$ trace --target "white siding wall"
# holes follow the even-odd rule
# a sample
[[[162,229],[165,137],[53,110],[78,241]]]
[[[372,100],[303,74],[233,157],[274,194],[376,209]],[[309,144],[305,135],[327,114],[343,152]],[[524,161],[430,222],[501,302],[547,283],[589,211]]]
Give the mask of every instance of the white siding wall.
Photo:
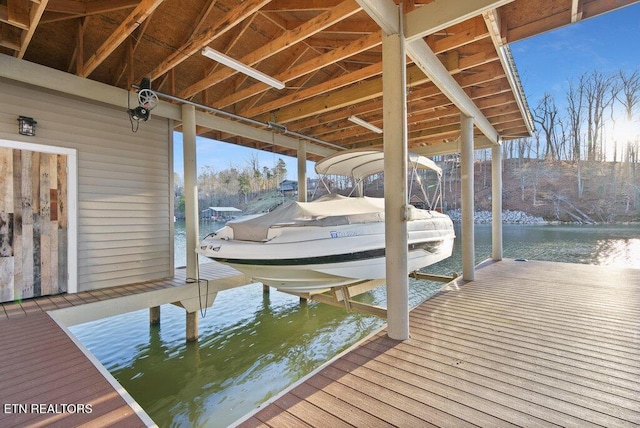
[[[149,121],[141,123],[137,133],[132,132],[128,116],[124,110],[28,86],[0,78],[0,138],[72,148],[78,151],[78,291],[107,287],[173,276],[173,266],[172,157],[171,128],[168,120],[151,117]],[[38,123],[35,137],[25,137],[17,133],[17,115],[33,117]]]

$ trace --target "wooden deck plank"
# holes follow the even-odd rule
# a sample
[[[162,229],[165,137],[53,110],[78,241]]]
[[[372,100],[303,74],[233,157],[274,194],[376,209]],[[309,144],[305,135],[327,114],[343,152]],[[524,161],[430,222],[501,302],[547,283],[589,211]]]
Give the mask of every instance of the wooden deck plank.
[[[456,349],[450,349],[445,346],[438,346],[437,351],[432,351],[427,342],[421,342],[413,336],[403,350],[409,355],[403,355],[398,349],[391,349],[386,354],[395,358],[404,358],[408,361],[415,361],[419,362],[423,359],[427,359],[466,370],[492,378],[498,379],[539,392],[544,392],[550,396],[565,396],[565,392],[578,395],[577,400],[595,401],[592,408],[608,404],[636,412],[640,412],[640,401],[638,401],[638,393],[619,388],[602,388],[602,383],[592,381],[588,378],[580,379],[564,376],[560,373],[548,370],[533,364],[525,363],[524,367],[507,360],[494,361],[496,355],[472,354]],[[379,351],[381,344],[366,344],[366,346]]]
[[[143,422],[94,365],[74,343],[68,335],[46,314],[41,314],[3,322],[0,331],[0,343],[10,343],[13,336],[22,331],[32,330],[36,324],[39,330],[46,332],[53,341],[33,340],[20,342],[23,357],[10,359],[10,375],[4,374],[0,376],[0,402],[30,405],[35,404],[91,404],[92,413],[40,413],[29,411],[22,413],[0,413],[0,426],[48,426],[55,422],[63,426],[76,426],[97,421],[93,426],[106,426],[110,422],[126,421],[134,426],[144,426]]]
[[[15,414],[3,412],[0,416],[0,426],[5,427],[39,426],[54,427],[83,426],[98,427],[122,426],[127,427],[145,426],[144,422],[73,342],[45,312],[49,311],[184,285],[186,281],[177,277],[98,290],[85,291],[74,294],[64,294],[2,303],[0,310],[0,340],[3,345],[0,350],[0,401],[7,403],[35,404],[42,403],[73,403],[93,405],[91,414],[40,414],[31,412]],[[309,426],[290,414],[288,417],[277,416],[275,420],[294,426]],[[297,409],[303,413],[309,409],[309,404],[303,403]],[[336,417],[328,413],[328,420]],[[233,275],[238,273],[232,270]]]
[[[493,325],[497,326],[504,325],[512,325],[521,332],[544,333],[551,337],[564,338],[568,333],[573,338],[586,344],[597,342],[598,346],[604,345],[612,349],[640,348],[633,334],[633,327],[617,328],[603,328],[602,324],[598,327],[593,327],[593,324],[583,326],[579,321],[574,323],[570,316],[566,319],[555,318],[556,322],[552,323],[551,319],[543,316],[532,318],[527,309],[523,309],[520,317],[511,312],[510,306],[506,306],[503,311],[498,310],[478,310],[478,303],[471,306],[463,306],[456,314],[462,321],[467,320],[472,324],[479,316],[490,322],[493,317]],[[416,309],[415,313],[427,317],[432,316],[428,305]],[[440,310],[438,317],[448,317],[448,313]],[[451,303],[452,310],[458,303]],[[566,323],[572,323],[568,327]]]
[[[523,339],[508,337],[508,334],[500,334],[499,330],[484,332],[482,327],[470,328],[465,328],[449,323],[442,323],[434,328],[468,340],[472,338],[478,341],[490,342],[498,346],[508,349],[516,349],[520,352],[539,357],[572,364],[578,367],[584,367],[597,372],[638,382],[640,381],[640,377],[637,372],[637,368],[621,362],[612,361],[603,355],[585,355],[578,349],[574,352],[554,346],[541,340],[537,341],[528,341]]]
[[[480,373],[455,365],[442,363],[433,358],[418,357],[404,352],[404,347],[395,349],[396,355],[385,353],[374,361],[387,365],[380,368],[394,376],[399,368],[411,374],[406,381],[424,385],[423,378],[440,382],[446,385],[456,385],[455,389],[464,391],[529,415],[533,415],[556,424],[579,423],[581,419],[594,424],[606,425],[610,422],[609,416],[620,419],[630,421],[640,418],[639,412],[604,403],[591,397],[553,388],[534,382],[529,382],[508,376],[501,372]],[[355,354],[367,356],[368,351],[378,352],[365,347],[357,350]],[[524,423],[511,421],[520,425]],[[386,368],[392,367],[393,371]],[[497,415],[494,411],[490,414]]]
[[[476,280],[465,284],[460,278],[449,284],[439,293],[413,310],[410,315],[410,339],[403,342],[393,341],[382,331],[305,380],[290,392],[340,417],[340,409],[349,404],[388,423],[411,426],[434,423],[433,417],[423,413],[426,407],[480,426],[621,426],[640,426],[640,270],[601,266],[591,266],[546,262],[505,261],[484,263],[476,272]],[[261,412],[288,412],[288,408],[266,406]]]
[[[380,362],[379,357],[375,359],[370,358],[372,354],[363,349],[359,349],[355,352],[350,354],[345,358],[356,367],[361,367],[351,372],[358,375],[425,403],[429,403],[441,409],[445,409],[470,423],[488,426],[509,426],[513,424],[522,426],[533,424],[540,426],[552,426],[546,420],[530,416],[536,412],[516,408],[513,404],[513,397],[502,396],[490,388],[474,385],[462,378],[456,378],[433,370],[425,369],[419,370],[417,366],[413,366],[402,360],[396,360],[394,365],[390,366]],[[436,424],[440,418],[436,418],[431,421]],[[463,407],[457,403],[464,403]],[[511,405],[505,405],[505,401]]]
[[[478,325],[478,321],[482,320],[482,326],[485,330],[498,332],[503,337],[531,343],[544,342],[549,346],[557,349],[579,352],[583,355],[612,360],[630,366],[630,371],[635,371],[632,367],[640,368],[640,364],[634,357],[640,348],[634,344],[632,338],[622,337],[617,337],[600,332],[584,330],[580,331],[558,327],[554,329],[548,329],[549,321],[543,320],[538,323],[523,318],[495,315],[484,312],[468,311],[464,308],[451,305],[451,313],[438,313],[438,317],[444,320],[455,319],[456,324],[468,326]],[[430,317],[429,312],[418,311],[414,313],[417,320],[421,317]]]
[[[372,383],[362,382],[356,377],[347,377],[345,373],[334,367],[329,367],[307,381],[310,385],[354,406],[396,426],[424,426],[428,425],[426,421],[420,417],[423,406],[418,402],[395,393],[386,391]],[[401,402],[400,406],[393,405],[396,402]]]
[[[322,425],[330,427],[349,427],[350,425],[321,408],[316,406],[310,402],[300,398],[293,394],[289,393],[281,397],[274,402],[274,404],[301,420],[303,420],[313,426],[317,426]]]
[[[318,407],[324,409],[348,424],[355,426],[388,427],[394,426],[351,404],[352,403],[345,402],[327,393],[308,384],[303,384],[291,392],[299,398],[307,400]]]
[[[494,342],[490,342],[457,332],[449,333],[440,328],[432,330],[415,327],[412,330],[412,337],[429,344],[448,347],[462,347],[472,354],[481,353],[498,357],[491,357],[496,360],[504,359],[520,367],[529,363],[554,370],[558,373],[564,374],[569,378],[578,380],[582,378],[590,378],[604,386],[613,385],[626,390],[640,392],[640,385],[636,382],[624,378],[614,377],[596,370],[590,365],[556,358],[552,356],[538,353],[516,346],[507,346]]]
[[[293,415],[283,410],[279,407],[274,405],[259,412],[255,416],[256,419],[270,427],[288,427],[286,428],[310,427],[310,425],[297,418]]]

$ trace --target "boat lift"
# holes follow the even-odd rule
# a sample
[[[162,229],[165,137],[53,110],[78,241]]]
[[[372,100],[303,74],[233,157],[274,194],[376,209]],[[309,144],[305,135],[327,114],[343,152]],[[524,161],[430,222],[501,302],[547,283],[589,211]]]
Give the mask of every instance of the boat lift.
[[[305,301],[315,301],[321,303],[343,308],[348,312],[355,312],[387,318],[387,308],[353,300],[354,297],[365,293],[383,285],[386,283],[386,279],[377,279],[373,280],[365,280],[356,283],[343,286],[333,287],[313,292],[299,293],[288,291],[277,291],[296,296]],[[409,273],[409,277],[416,279],[449,283],[457,278],[458,274],[453,272],[452,276],[429,274],[418,271]],[[265,293],[269,290],[269,286],[264,286]]]

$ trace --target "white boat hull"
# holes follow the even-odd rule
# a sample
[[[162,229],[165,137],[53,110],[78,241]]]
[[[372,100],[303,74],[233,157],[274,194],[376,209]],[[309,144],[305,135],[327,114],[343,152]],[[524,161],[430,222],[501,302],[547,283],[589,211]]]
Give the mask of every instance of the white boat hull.
[[[285,227],[277,237],[266,242],[241,241],[229,239],[224,228],[215,236],[205,239],[198,248],[197,253],[233,267],[258,282],[283,290],[303,293],[320,291],[332,287],[351,284],[367,280],[381,279],[386,277],[384,222],[343,225],[331,227]],[[417,220],[408,222],[408,273],[450,257],[452,251],[454,236],[451,220],[446,216],[434,212],[433,219]]]

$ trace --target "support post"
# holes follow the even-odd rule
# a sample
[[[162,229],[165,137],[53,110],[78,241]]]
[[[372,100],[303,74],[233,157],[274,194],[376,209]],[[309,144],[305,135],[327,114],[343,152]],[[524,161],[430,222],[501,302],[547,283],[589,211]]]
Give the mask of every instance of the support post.
[[[492,148],[492,259],[496,261],[502,260],[503,256],[503,243],[502,220],[502,145],[494,145]]]
[[[198,311],[190,312],[186,311],[186,342],[193,342],[198,340]]]
[[[161,316],[160,306],[156,306],[154,307],[150,307],[149,309],[150,321],[150,325],[159,325]]]
[[[475,279],[475,264],[474,219],[474,159],[473,136],[473,119],[463,114],[461,116],[461,187],[462,237],[462,248],[463,280],[471,281]]]
[[[198,259],[194,249],[198,243],[199,227],[198,199],[197,178],[196,145],[196,126],[195,107],[184,103],[181,108],[182,114],[184,168],[185,221],[186,243],[186,278],[197,278]]]
[[[302,140],[299,140],[299,148],[297,154],[298,185],[298,202],[307,202],[307,182],[306,159],[306,141]]]
[[[404,340],[409,339],[408,266],[408,250],[407,223],[405,212],[407,205],[407,156],[408,146],[406,100],[406,56],[401,21],[401,11],[396,8],[400,31],[396,34],[382,34],[383,76],[383,116],[384,132],[383,136],[384,156],[385,224],[387,310],[388,326],[388,336],[393,339]]]

